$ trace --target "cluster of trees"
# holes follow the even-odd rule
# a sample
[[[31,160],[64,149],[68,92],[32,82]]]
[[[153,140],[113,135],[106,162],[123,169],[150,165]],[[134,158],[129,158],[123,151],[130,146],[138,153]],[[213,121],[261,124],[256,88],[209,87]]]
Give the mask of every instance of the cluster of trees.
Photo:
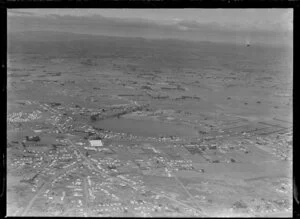
[[[90,118],[91,121],[97,121],[98,117],[98,114],[93,114],[95,115],[91,115]]]
[[[26,140],[28,141],[32,141],[36,142],[40,141],[40,137],[38,136],[26,136]]]

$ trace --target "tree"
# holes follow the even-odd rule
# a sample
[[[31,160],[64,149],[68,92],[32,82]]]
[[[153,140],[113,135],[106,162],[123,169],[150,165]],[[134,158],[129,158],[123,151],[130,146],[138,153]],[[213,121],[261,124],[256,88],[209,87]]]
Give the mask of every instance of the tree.
[[[90,118],[92,121],[96,121],[97,119],[97,115],[91,115]]]

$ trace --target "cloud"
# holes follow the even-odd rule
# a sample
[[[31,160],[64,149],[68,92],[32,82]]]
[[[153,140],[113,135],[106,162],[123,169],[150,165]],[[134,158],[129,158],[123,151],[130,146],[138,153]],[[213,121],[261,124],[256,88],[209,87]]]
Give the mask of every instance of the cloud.
[[[11,16],[16,15],[21,15],[19,16],[26,15],[31,15],[31,16],[36,14],[32,12],[27,12],[19,11],[11,9],[8,10],[8,15],[13,15]]]
[[[189,28],[185,26],[180,26],[179,24],[178,29],[185,31],[189,30]]]
[[[215,41],[244,42],[246,38],[250,37],[253,41],[257,40],[260,41],[277,43],[283,40],[290,40],[286,37],[287,33],[282,28],[282,23],[274,24],[267,29],[263,29],[264,23],[269,21],[263,21],[259,23],[241,25],[240,23],[222,24],[215,22],[203,22],[195,20],[184,20],[179,18],[167,20],[152,20],[132,18],[116,18],[106,17],[99,15],[81,16],[65,15],[49,14],[45,16],[35,16],[30,13],[22,15],[22,13],[8,18],[8,30],[12,32],[21,31],[55,31],[79,33],[98,35],[135,37],[154,38],[172,38],[190,40],[208,40]]]

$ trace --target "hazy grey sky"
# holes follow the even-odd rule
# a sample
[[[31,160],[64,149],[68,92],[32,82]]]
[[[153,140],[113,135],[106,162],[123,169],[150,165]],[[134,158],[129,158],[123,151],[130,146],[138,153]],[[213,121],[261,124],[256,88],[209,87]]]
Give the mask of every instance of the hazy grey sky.
[[[12,9],[8,11],[8,25],[9,31],[38,30],[52,30],[81,33],[86,33],[106,35],[137,36],[155,38],[176,38],[192,40],[233,41],[237,41],[241,42],[249,39],[254,42],[278,43],[282,42],[291,41],[293,9]]]

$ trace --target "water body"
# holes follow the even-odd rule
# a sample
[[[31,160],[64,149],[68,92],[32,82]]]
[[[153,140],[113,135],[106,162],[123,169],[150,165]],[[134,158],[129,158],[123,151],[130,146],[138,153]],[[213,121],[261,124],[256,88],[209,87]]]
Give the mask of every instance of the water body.
[[[185,125],[170,124],[157,121],[147,120],[140,120],[120,118],[120,119],[115,118],[111,119],[102,120],[94,124],[95,127],[113,131],[114,132],[119,132],[131,134],[139,136],[148,137],[170,136],[189,137],[197,137],[198,135],[197,131],[190,127],[184,126]]]

